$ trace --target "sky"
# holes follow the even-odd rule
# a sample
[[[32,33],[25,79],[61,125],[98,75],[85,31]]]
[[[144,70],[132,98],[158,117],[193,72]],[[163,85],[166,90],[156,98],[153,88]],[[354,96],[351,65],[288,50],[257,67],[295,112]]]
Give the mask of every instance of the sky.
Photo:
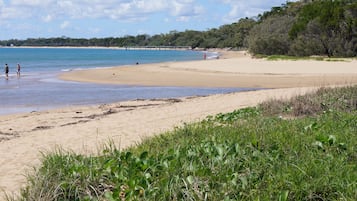
[[[64,37],[79,38],[90,38],[121,37],[129,35],[135,36],[141,34],[155,35],[156,34],[165,34],[171,31],[181,31],[190,30],[205,31],[214,28],[218,28],[223,25],[235,22],[242,18],[255,16],[269,10],[274,6],[280,6],[288,1],[284,0],[0,0],[0,40],[36,38]]]

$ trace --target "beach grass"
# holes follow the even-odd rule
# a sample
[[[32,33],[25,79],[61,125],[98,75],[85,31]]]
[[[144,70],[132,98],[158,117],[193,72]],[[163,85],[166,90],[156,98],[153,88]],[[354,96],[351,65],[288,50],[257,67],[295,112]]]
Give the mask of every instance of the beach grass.
[[[298,56],[280,55],[254,55],[255,58],[263,58],[268,60],[269,61],[288,60],[294,61],[305,60],[321,61],[336,62],[349,62],[354,59],[357,59],[355,58],[344,58],[321,56]]]
[[[84,156],[62,150],[44,154],[41,166],[32,174],[28,176],[28,185],[21,190],[21,196],[7,199],[10,200],[145,200],[317,200],[357,200],[357,85],[339,88],[321,88],[316,93],[295,97],[288,101],[271,100],[257,106],[237,110],[230,113],[211,116],[200,122],[187,124],[170,132],[145,140],[140,144],[124,150],[118,149],[113,143],[109,143],[97,156]]]
[[[271,61],[280,60],[290,60],[294,61],[301,60],[309,60],[324,61],[325,59],[325,58],[320,56],[316,57],[299,57],[295,56],[281,55],[269,55],[271,56],[267,56],[266,59]]]

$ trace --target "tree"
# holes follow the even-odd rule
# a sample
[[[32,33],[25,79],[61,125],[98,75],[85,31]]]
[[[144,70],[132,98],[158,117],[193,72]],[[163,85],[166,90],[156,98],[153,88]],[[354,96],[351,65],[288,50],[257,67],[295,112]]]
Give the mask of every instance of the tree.
[[[299,14],[296,21],[292,27],[289,33],[290,38],[294,41],[290,52],[296,55],[315,54],[323,54],[329,56],[356,56],[356,32],[354,27],[356,27],[357,3],[350,3],[350,1],[338,1],[327,0],[323,1],[315,1],[304,6]],[[303,51],[303,49],[308,49],[308,51]],[[321,46],[317,44],[321,42]],[[320,49],[322,45],[323,50]],[[313,48],[314,45],[317,48]]]
[[[249,46],[249,50],[255,54],[262,54],[266,55],[279,54],[287,54],[289,50],[291,39],[290,41],[288,33],[294,21],[294,17],[282,16],[273,16],[268,18],[261,23],[253,27],[249,34],[248,42]]]

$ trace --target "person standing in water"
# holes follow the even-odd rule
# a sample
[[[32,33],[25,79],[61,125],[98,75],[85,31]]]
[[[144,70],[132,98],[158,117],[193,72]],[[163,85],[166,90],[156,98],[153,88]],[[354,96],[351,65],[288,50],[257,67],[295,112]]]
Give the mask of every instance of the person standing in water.
[[[20,77],[20,75],[21,67],[19,63],[17,65],[17,76]]]
[[[4,68],[6,79],[8,79],[9,68],[8,64],[5,64],[5,70]]]

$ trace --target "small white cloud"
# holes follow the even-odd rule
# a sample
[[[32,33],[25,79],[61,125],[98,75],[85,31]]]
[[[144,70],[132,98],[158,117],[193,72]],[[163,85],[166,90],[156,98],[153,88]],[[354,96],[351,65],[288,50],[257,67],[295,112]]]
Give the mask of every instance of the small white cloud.
[[[184,16],[181,16],[177,17],[176,21],[181,22],[188,22],[190,19],[190,17]]]
[[[143,0],[139,1],[134,1],[132,2],[133,8],[139,9],[136,11],[148,13],[164,10],[167,8],[168,4],[166,0]]]
[[[20,12],[15,8],[11,7],[7,7],[3,6],[5,7],[1,8],[0,13],[0,18],[5,19],[11,19],[22,18],[26,18],[31,16],[31,13],[29,12]]]
[[[29,7],[36,8],[40,7],[43,8],[47,8],[51,6],[56,4],[57,1],[55,0],[11,0],[9,6],[20,7],[24,7],[22,8]]]
[[[42,17],[42,20],[45,22],[51,22],[53,18],[49,13],[47,16]]]
[[[60,26],[61,29],[65,29],[69,27],[70,23],[69,21],[64,21]]]
[[[173,15],[176,16],[187,16],[194,15],[194,9],[192,4],[191,3],[191,2],[173,1],[172,3]]]
[[[195,4],[195,2],[191,0],[176,0],[171,2],[171,11],[172,9],[171,15],[176,17],[176,21],[186,22],[192,20],[190,19],[195,18],[202,15],[205,11],[205,10],[204,6],[199,5]]]

